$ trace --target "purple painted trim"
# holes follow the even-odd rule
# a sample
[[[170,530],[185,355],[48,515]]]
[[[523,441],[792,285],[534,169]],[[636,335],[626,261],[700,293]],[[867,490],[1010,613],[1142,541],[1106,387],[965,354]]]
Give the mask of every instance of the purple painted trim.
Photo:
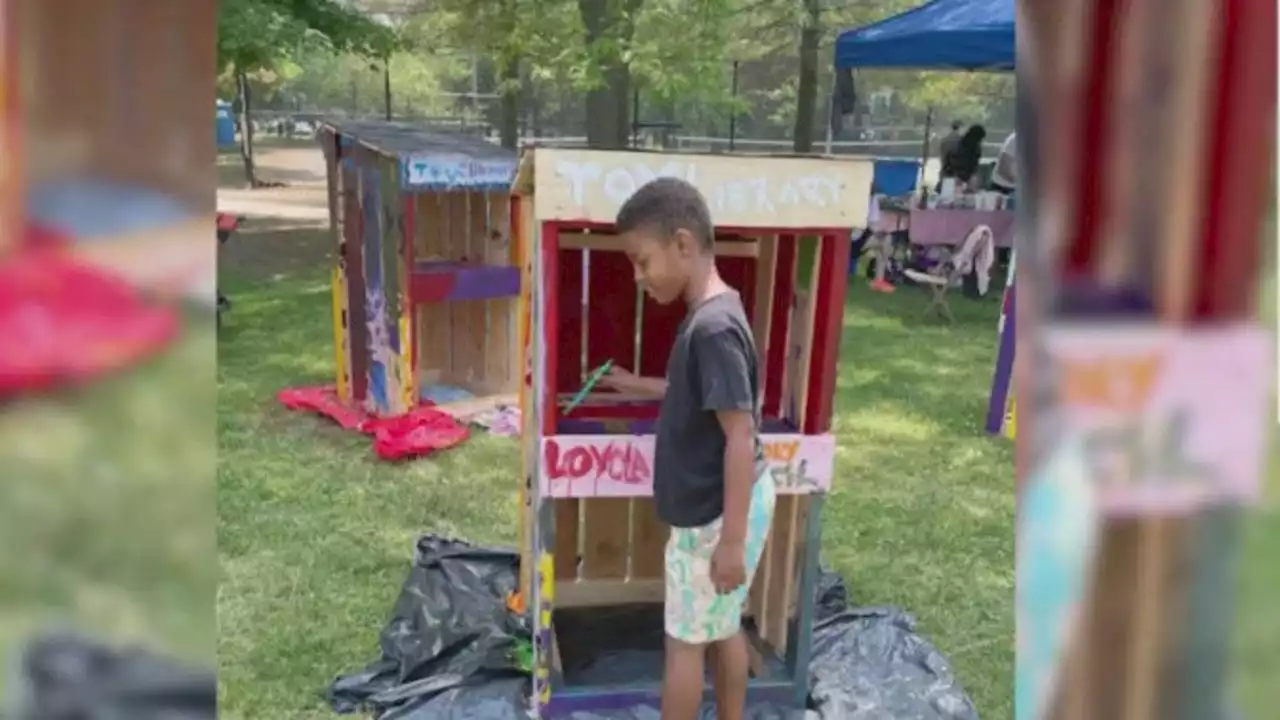
[[[660,706],[660,687],[656,683],[651,687],[629,688],[574,688],[553,693],[550,702],[541,712],[541,719],[566,718],[577,712],[613,712],[643,707],[658,710]],[[760,704],[788,707],[792,704],[793,684],[789,681],[770,681],[753,681],[748,685],[747,698],[747,707]],[[713,692],[709,687],[704,700],[704,710],[714,704]]]
[[[655,420],[635,420],[625,421],[590,419],[580,419],[564,418],[557,421],[557,434],[630,434],[637,435],[654,434]]]
[[[440,302],[494,299],[519,296],[520,291],[521,269],[513,266],[492,266],[464,263],[442,262],[416,262],[414,266],[411,281],[411,294],[414,302]]]
[[[577,434],[581,435],[600,434],[628,434],[637,435],[654,434],[656,420],[614,420],[562,418],[557,423],[556,430],[557,434]],[[762,423],[762,431],[766,433],[794,433],[798,432],[793,425],[781,418],[765,418]]]
[[[1016,285],[1011,285],[1008,290],[1008,301],[1004,316],[1003,330],[1000,335],[997,358],[986,420],[986,431],[991,434],[1000,434],[1002,427],[1011,383],[1016,344]]]

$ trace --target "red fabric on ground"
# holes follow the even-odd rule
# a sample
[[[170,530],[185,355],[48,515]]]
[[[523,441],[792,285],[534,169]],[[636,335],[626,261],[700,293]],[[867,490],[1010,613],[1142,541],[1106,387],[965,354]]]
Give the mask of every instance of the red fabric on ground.
[[[278,391],[277,398],[288,409],[317,413],[332,420],[345,429],[363,431],[362,425],[370,417],[364,411],[349,407],[340,401],[333,386],[315,386],[313,387],[291,388]]]
[[[179,328],[179,315],[172,308],[148,305],[131,285],[107,272],[75,260],[56,248],[63,243],[55,233],[34,229],[28,232],[28,243],[17,255],[0,263],[0,395],[46,390],[61,384],[83,382],[132,365],[165,349],[176,336]]]
[[[348,406],[338,398],[335,386],[314,386],[281,390],[277,394],[277,399],[289,409],[312,412],[333,420],[345,429],[356,430],[373,437],[374,452],[385,460],[397,460],[423,456],[458,445],[469,437],[469,429],[456,421],[453,417],[429,405],[422,405],[404,415],[391,418],[379,418],[359,409]]]
[[[365,424],[366,431],[374,434],[374,450],[382,459],[393,460],[428,455],[437,450],[441,450],[456,446],[468,438],[469,429],[444,412],[428,406],[419,406],[406,414],[395,418],[372,419]]]

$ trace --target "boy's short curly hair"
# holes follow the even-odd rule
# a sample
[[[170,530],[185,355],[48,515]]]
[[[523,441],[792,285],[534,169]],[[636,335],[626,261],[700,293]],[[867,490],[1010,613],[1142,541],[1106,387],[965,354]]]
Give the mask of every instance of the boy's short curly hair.
[[[696,239],[699,248],[705,252],[713,249],[714,239],[714,229],[706,201],[698,189],[686,180],[669,177],[661,177],[650,181],[638,189],[623,205],[618,211],[615,222],[616,231],[620,234],[640,230],[653,231],[668,239],[678,230],[686,230]]]

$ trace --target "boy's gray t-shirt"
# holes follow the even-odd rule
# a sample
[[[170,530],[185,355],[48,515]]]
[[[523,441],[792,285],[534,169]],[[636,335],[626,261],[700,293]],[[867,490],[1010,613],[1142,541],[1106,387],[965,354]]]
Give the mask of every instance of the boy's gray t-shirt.
[[[654,496],[659,519],[674,527],[695,527],[707,524],[722,516],[724,499],[724,456],[726,441],[715,412],[738,410],[752,412],[758,430],[760,401],[758,359],[753,337],[739,294],[727,291],[706,300],[690,311],[681,324],[667,364],[667,387],[660,408],[655,437]],[[764,461],[757,435],[756,450],[757,467]]]

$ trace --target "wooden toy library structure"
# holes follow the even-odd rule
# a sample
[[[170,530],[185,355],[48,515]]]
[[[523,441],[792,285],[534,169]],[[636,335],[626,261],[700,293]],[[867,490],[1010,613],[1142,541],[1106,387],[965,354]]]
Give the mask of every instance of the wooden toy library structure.
[[[709,201],[717,231],[715,251],[720,272],[742,295],[761,357],[765,453],[780,492],[769,543],[751,591],[746,621],[753,648],[750,698],[795,707],[805,702],[822,502],[832,478],[835,443],[831,427],[851,228],[865,220],[872,176],[872,163],[824,158],[686,155],[538,148],[524,153],[512,190],[513,245],[522,251],[523,279],[520,344],[525,375],[521,393],[524,457],[521,526],[521,593],[532,616],[534,648],[533,707],[542,718],[583,710],[658,704],[660,668],[622,684],[603,686],[576,673],[584,640],[568,636],[575,617],[621,606],[659,606],[663,596],[663,552],[668,530],[657,520],[652,503],[653,427],[658,404],[609,392],[588,392],[585,401],[566,411],[561,407],[580,390],[592,370],[608,361],[646,376],[662,376],[684,307],[658,305],[640,292],[612,224],[622,201],[648,180],[661,175],[681,177],[697,185]],[[660,642],[660,623],[651,633]]]
[[[513,403],[518,389],[517,308],[520,289],[519,247],[509,242],[509,192],[517,161],[515,154],[478,138],[429,132],[415,126],[388,122],[324,123],[318,133],[327,161],[331,227],[339,248],[332,278],[338,399],[374,415],[387,417],[405,414],[426,398],[444,405],[450,399],[431,395],[432,390],[463,391],[472,403],[509,395]]]

